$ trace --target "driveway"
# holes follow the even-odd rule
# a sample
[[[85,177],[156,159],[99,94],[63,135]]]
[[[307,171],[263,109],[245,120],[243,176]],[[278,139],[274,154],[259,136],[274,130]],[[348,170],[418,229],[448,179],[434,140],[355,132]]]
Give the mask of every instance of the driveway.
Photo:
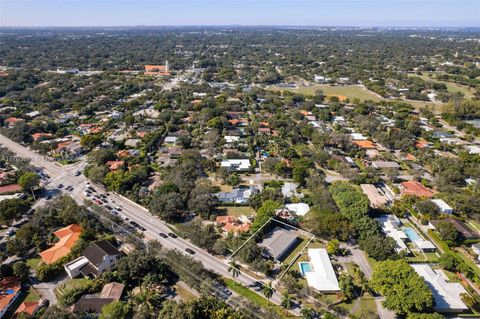
[[[56,296],[54,292],[55,288],[64,283],[69,279],[66,275],[67,274],[61,274],[63,275],[59,277],[52,281],[48,282],[42,282],[34,283],[33,286],[42,296],[45,299],[49,300],[51,306],[52,305],[57,304],[57,300]]]

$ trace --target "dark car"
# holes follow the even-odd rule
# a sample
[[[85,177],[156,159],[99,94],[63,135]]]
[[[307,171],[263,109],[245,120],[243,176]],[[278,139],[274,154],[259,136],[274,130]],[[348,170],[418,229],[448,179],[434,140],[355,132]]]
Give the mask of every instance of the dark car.
[[[101,201],[104,203],[108,203],[108,201],[106,199],[102,198],[101,197]]]
[[[77,176],[81,175],[81,172],[79,171],[78,170],[75,174],[75,176]]]
[[[177,238],[178,236],[172,232],[169,232],[168,235],[173,238]]]
[[[108,197],[104,194],[100,194],[100,198],[101,197],[105,199]]]
[[[59,184],[57,187],[57,188],[61,189],[65,186],[63,184]]]
[[[137,227],[142,231],[147,231],[147,229],[140,225]]]
[[[113,209],[111,206],[107,205],[105,205],[104,208],[110,211]]]
[[[195,251],[191,250],[193,249],[187,248],[184,250],[188,253],[193,255],[194,253],[195,255]]]
[[[168,238],[168,236],[164,233],[159,233],[159,236],[163,238]]]

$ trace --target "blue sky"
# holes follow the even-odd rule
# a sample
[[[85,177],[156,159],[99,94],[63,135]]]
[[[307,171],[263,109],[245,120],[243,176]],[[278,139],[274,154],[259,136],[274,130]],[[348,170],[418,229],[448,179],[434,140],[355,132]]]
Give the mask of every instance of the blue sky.
[[[254,25],[283,25],[358,26],[480,26],[480,0],[0,0],[0,26],[123,26],[146,25],[226,25],[231,24]]]

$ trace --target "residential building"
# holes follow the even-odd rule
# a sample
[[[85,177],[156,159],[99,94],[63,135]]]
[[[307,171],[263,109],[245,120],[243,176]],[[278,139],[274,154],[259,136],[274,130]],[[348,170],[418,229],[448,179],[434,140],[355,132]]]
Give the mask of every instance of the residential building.
[[[15,302],[19,296],[21,292],[21,280],[16,277],[4,277],[0,282],[0,318],[3,318],[8,310]]]
[[[249,159],[226,159],[228,160],[223,160],[221,163],[221,167],[225,167],[231,171],[247,171],[251,169],[251,164]]]
[[[331,293],[340,291],[338,280],[328,255],[326,249],[321,248],[319,249],[308,249],[309,262],[299,262],[300,273],[307,279],[308,286],[320,292],[327,293]]]
[[[70,311],[76,313],[82,312],[95,313],[100,313],[102,309],[105,305],[109,304],[115,301],[119,301],[123,292],[124,288],[124,284],[113,282],[104,285],[100,294],[95,294],[85,295],[81,296],[79,300],[75,304],[70,307]]]
[[[376,218],[380,225],[382,230],[385,234],[385,235],[394,239],[396,243],[396,252],[402,252],[411,253],[405,242],[408,238],[407,236],[400,228],[402,224],[400,220],[394,215],[383,215],[380,217]]]
[[[40,302],[38,301],[25,301],[20,304],[20,305],[15,312],[15,316],[19,316],[20,314],[24,314],[28,316],[28,318],[33,317],[39,309],[40,307]]]
[[[434,228],[441,222],[448,222],[454,225],[454,226],[460,234],[464,239],[480,239],[480,234],[469,227],[463,222],[461,220],[453,218],[447,218],[439,220],[434,220],[430,221],[430,225]]]
[[[215,222],[216,226],[221,226],[225,234],[231,233],[235,233],[235,234],[239,233],[248,232],[250,229],[251,225],[251,221],[245,216],[241,216],[240,218],[236,218],[232,216],[217,216]]]
[[[401,192],[402,195],[408,195],[420,197],[430,198],[434,196],[433,192],[429,189],[424,186],[420,183],[416,181],[406,181],[408,182],[403,182],[400,184]]]
[[[447,282],[448,278],[441,270],[433,270],[429,264],[411,264],[411,266],[424,280],[427,285],[432,291],[435,302],[434,310],[441,313],[456,313],[468,310],[467,306],[461,299],[462,294],[467,294],[467,292],[463,286],[459,283],[453,283]]]
[[[70,278],[75,278],[81,274],[87,277],[99,277],[103,272],[112,270],[116,265],[121,256],[121,252],[116,249],[110,242],[103,240],[91,244],[82,252],[82,256],[64,265],[65,270]]]
[[[375,161],[370,165],[374,168],[379,169],[399,169],[400,167],[398,163],[391,161]]]
[[[53,234],[60,239],[55,244],[55,245],[39,253],[43,261],[47,264],[51,264],[68,255],[73,247],[80,237],[82,233],[81,227],[77,224],[72,224],[70,225],[58,230],[53,233]]]
[[[280,227],[276,227],[272,232],[270,232],[260,244],[260,246],[264,247],[268,253],[268,255],[278,261],[280,261],[297,245],[298,239],[295,233],[286,229]]]
[[[290,182],[285,182],[281,190],[282,194],[285,198],[289,198],[294,197],[303,198],[303,194],[298,192],[297,193],[298,185],[299,184]]]
[[[286,206],[284,207],[295,214],[297,216],[304,216],[310,211],[310,207],[308,204],[304,203],[292,203],[284,205]]]
[[[378,208],[383,207],[390,203],[390,200],[386,195],[382,194],[376,186],[372,184],[360,184],[361,188],[363,192],[368,198],[370,202],[370,206],[374,208]]]
[[[451,215],[453,212],[453,208],[449,206],[446,202],[441,199],[433,199],[432,201],[439,209],[441,213]]]
[[[259,191],[257,187],[253,186],[251,186],[247,188],[236,188],[229,192],[220,192],[215,194],[215,195],[221,203],[227,203],[244,204],[248,203],[249,198],[253,195]]]

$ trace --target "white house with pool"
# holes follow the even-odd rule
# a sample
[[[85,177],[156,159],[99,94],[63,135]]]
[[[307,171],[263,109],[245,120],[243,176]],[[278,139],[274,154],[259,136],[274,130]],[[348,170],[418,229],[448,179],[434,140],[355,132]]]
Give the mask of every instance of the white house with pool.
[[[298,262],[301,274],[306,278],[309,287],[313,288],[321,292],[332,293],[340,291],[339,284],[337,278],[326,249],[308,249],[309,262]]]

